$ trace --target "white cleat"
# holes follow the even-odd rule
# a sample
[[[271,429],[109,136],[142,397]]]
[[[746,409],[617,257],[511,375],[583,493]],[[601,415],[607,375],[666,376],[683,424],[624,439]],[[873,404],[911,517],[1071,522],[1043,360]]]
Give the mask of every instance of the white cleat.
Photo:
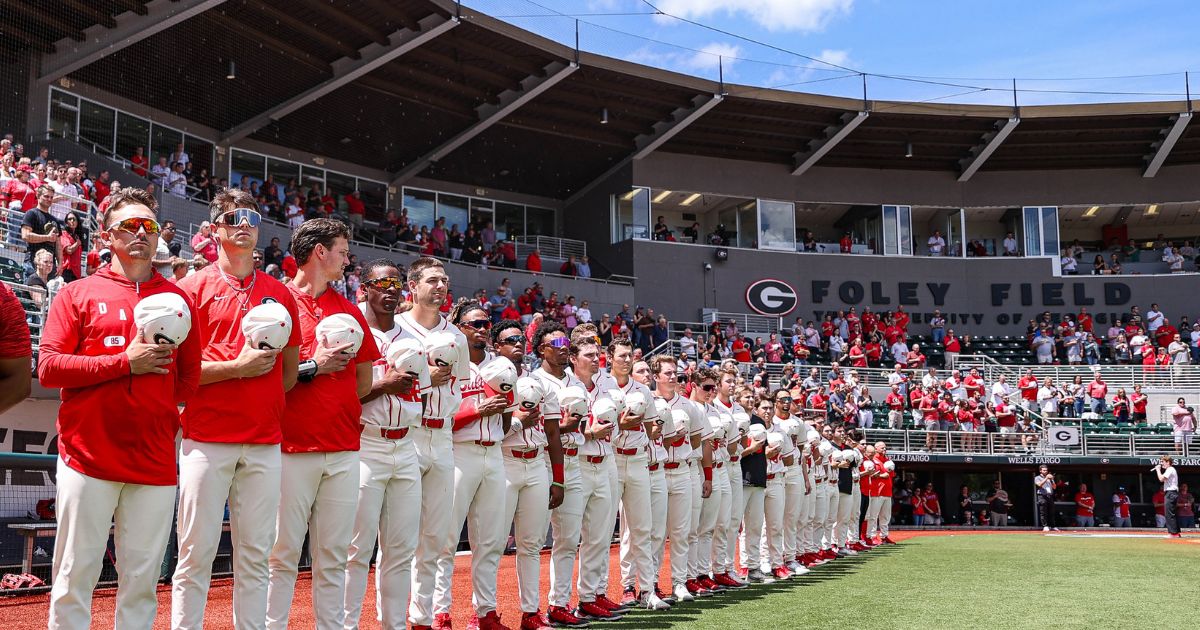
[[[667,610],[671,608],[671,605],[661,599],[652,591],[646,591],[639,597],[638,606],[650,610]]]
[[[793,575],[794,576],[803,575],[809,573],[810,571],[808,568],[801,564],[797,563],[797,569],[790,569]]]
[[[680,583],[675,585],[674,589],[674,593],[677,600],[682,602],[687,601],[687,602],[694,601],[695,597],[689,592],[685,584]]]

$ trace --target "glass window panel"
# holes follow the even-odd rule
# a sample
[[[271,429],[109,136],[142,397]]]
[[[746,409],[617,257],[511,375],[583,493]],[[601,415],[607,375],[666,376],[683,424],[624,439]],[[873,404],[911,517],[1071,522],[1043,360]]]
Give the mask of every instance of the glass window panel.
[[[556,212],[551,209],[542,208],[531,206],[526,206],[526,236],[556,236],[555,223]],[[646,208],[648,217],[649,204],[647,203]],[[644,197],[648,200],[650,195],[646,194]]]
[[[183,134],[179,131],[161,126],[157,124],[152,124],[151,131],[151,149],[150,162],[152,166],[157,163],[160,157],[169,158],[173,152],[175,152],[179,144],[183,142]]]
[[[525,207],[517,204],[498,202],[495,205],[495,227],[498,239],[514,239],[524,236]]]
[[[635,188],[630,191],[617,196],[618,212],[618,227],[617,240],[623,240],[633,238],[646,239],[650,238],[650,225],[649,221],[650,207],[650,191],[646,188]]]
[[[195,136],[185,135],[184,140],[185,146],[185,150],[188,155],[191,165],[190,169],[193,177],[198,176],[202,170],[207,171],[210,175],[213,171],[213,153],[214,149],[213,144]]]
[[[355,177],[329,171],[326,174],[326,187],[333,195],[336,200],[336,206],[340,212],[347,213],[347,207],[345,201],[345,196],[356,189],[356,179]]]
[[[899,240],[899,249],[901,255],[913,255],[911,206],[898,206]]]
[[[403,208],[406,212],[414,231],[423,226],[432,227],[435,216],[437,194],[433,192],[408,188],[404,188],[403,195]]]
[[[467,224],[469,216],[469,199],[463,196],[446,194],[438,194],[437,219],[445,219],[444,227],[448,230],[452,229],[456,226],[461,232]]]
[[[78,117],[79,99],[76,97],[58,90],[51,90],[50,116],[48,130],[56,136],[74,138],[78,128],[77,122]]]
[[[251,182],[262,184],[265,174],[264,156],[233,149],[231,153],[231,165],[230,182],[231,186],[249,189]]]
[[[143,155],[146,155],[150,132],[150,123],[146,120],[119,111],[117,118],[116,154],[125,159],[131,158],[139,147],[143,149]]]
[[[1041,240],[1040,209],[1036,207],[1023,207],[1025,256],[1038,256],[1042,255],[1041,248]]]
[[[368,218],[382,218],[387,206],[387,185],[381,182],[377,182],[369,180],[358,179],[358,189],[360,193],[360,197],[367,208],[367,214]]]
[[[301,194],[306,198],[306,204],[319,203],[319,199],[324,195],[326,184],[325,186],[326,173],[323,169],[307,166],[302,166],[301,173]]]
[[[758,204],[758,233],[759,249],[765,249],[795,251],[795,212],[793,203],[759,199]]]
[[[1048,256],[1056,256],[1060,250],[1059,245],[1059,234],[1058,215],[1056,207],[1041,207],[1042,241],[1042,254]]]
[[[478,230],[482,230],[488,222],[494,222],[494,204],[492,200],[476,199],[472,198],[470,202],[470,220],[472,225]]]
[[[898,234],[898,210],[896,206],[884,205],[882,214],[883,250],[884,255],[899,255]]]
[[[299,190],[298,185],[300,177],[300,165],[292,162],[267,157],[266,162],[267,174],[272,181],[275,188],[275,193],[281,201],[286,201],[285,196],[286,191],[290,189]]]
[[[116,115],[115,110],[89,101],[81,101],[80,105],[79,128],[79,134],[81,141],[95,143],[98,153],[105,155],[113,150],[113,137]]]

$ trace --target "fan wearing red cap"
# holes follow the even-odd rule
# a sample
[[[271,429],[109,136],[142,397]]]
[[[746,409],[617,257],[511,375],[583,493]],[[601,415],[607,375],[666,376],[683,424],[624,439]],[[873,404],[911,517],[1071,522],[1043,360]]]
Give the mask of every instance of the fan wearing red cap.
[[[347,558],[354,530],[354,520],[346,516],[355,512],[358,497],[361,399],[372,391],[372,363],[381,357],[373,337],[364,333],[369,327],[361,311],[329,286],[341,278],[349,257],[349,232],[345,225],[332,219],[313,219],[293,232],[290,249],[300,266],[294,281],[286,285],[296,302],[299,317],[294,325],[301,331],[297,384],[288,391],[282,425],[282,482],[277,520],[278,534],[269,559],[270,571],[266,627],[285,628],[288,624],[300,555],[307,534],[312,563],[312,599],[318,627],[340,627],[344,621]]]
[[[182,302],[189,316],[196,311],[180,289],[157,274],[151,264],[158,238],[155,197],[142,190],[129,188],[116,193],[100,237],[113,253],[112,263],[92,275],[66,285],[53,300],[40,343],[38,370],[42,386],[61,389],[62,402],[58,414],[58,454],[56,500],[58,523],[54,546],[49,627],[87,628],[91,623],[91,597],[103,563],[111,525],[114,533],[116,564],[120,566],[115,623],[117,627],[149,628],[156,617],[156,585],[173,518],[177,479],[175,438],[179,425],[178,405],[191,399],[201,379],[201,343],[193,332],[177,344],[147,342],[142,325],[134,322],[139,303],[163,295]],[[179,317],[185,312],[161,308],[158,314]],[[177,336],[181,330],[163,325],[163,334]]]
[[[233,614],[239,619],[265,619],[267,602],[268,556],[275,539],[276,524],[264,515],[278,512],[282,464],[280,447],[286,391],[296,383],[301,336],[295,299],[285,285],[254,268],[253,254],[258,240],[258,219],[249,215],[238,221],[225,219],[237,214],[257,213],[257,203],[247,191],[225,188],[215,196],[209,206],[219,245],[217,262],[177,283],[196,305],[194,330],[203,347],[200,389],[181,415],[183,430],[179,459],[180,483],[178,506],[179,559],[173,579],[172,604],[174,625],[180,628],[202,628],[213,563],[220,542],[226,501],[232,492],[239,500],[230,503],[230,518],[240,524],[232,534],[235,548]]]

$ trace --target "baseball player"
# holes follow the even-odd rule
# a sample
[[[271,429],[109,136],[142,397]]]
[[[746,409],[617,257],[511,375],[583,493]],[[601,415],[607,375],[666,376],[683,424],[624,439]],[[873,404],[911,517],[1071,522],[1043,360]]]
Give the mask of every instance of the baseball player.
[[[793,574],[786,564],[792,557],[787,555],[789,530],[787,520],[788,471],[796,465],[800,454],[789,431],[787,420],[791,418],[792,395],[786,390],[779,389],[773,393],[773,407],[764,418],[767,432],[767,486],[764,495],[765,534],[766,552],[761,554],[767,561],[766,570],[776,580],[787,579]],[[760,530],[756,526],[755,535]]]
[[[649,434],[657,425],[658,413],[653,403],[653,395],[649,388],[631,378],[633,366],[633,347],[628,338],[622,337],[611,342],[606,351],[610,371],[596,376],[597,388],[607,393],[616,392],[631,408],[635,400],[645,410],[638,415],[630,408],[617,426],[618,434],[612,442],[618,479],[614,499],[620,506],[622,537],[620,560],[623,582],[627,585],[621,604],[625,606],[628,598],[642,607],[654,610],[665,610],[671,606],[659,598],[654,590],[656,579],[650,544],[652,517],[650,501],[650,473],[648,468],[650,443]],[[637,591],[629,582],[631,576],[636,577]],[[615,524],[611,522],[607,525],[610,532]]]
[[[649,449],[648,467],[650,488],[650,504],[651,522],[650,545],[652,572],[656,579],[654,590],[657,597],[670,605],[674,605],[678,600],[671,594],[660,589],[657,580],[660,573],[664,544],[666,539],[668,498],[666,470],[664,466],[667,461],[667,451],[664,440],[674,440],[674,423],[668,419],[671,410],[661,398],[652,398],[659,419],[647,430],[651,445]],[[630,377],[648,388],[653,384],[650,366],[646,361],[638,360],[633,365]],[[627,573],[622,563],[624,585],[627,591],[635,586],[632,570]],[[629,546],[629,532],[627,527],[622,533],[622,547]]]
[[[735,570],[732,548],[738,533],[744,512],[742,472],[740,461],[743,440],[749,427],[749,416],[741,404],[733,399],[738,375],[736,368],[726,368],[721,371],[717,391],[712,406],[724,426],[726,434],[720,452],[714,449],[714,453],[722,458],[729,491],[729,503],[728,518],[718,521],[713,540],[713,555],[712,580],[719,585],[731,588],[744,588],[747,584],[742,581]]]
[[[193,318],[194,333],[202,344],[201,384],[197,396],[187,404],[181,418],[183,430],[179,456],[180,477],[177,521],[179,552],[172,590],[172,627],[178,629],[202,629],[213,563],[221,537],[224,508],[228,500],[233,545],[238,551],[233,557],[234,590],[233,613],[234,625],[260,626],[266,617],[269,554],[276,535],[276,524],[262,515],[278,513],[282,465],[280,448],[286,391],[295,385],[301,340],[295,299],[282,283],[254,268],[253,254],[257,241],[261,216],[253,195],[238,189],[223,189],[210,202],[210,216],[220,246],[216,263],[178,282],[196,306]],[[285,348],[253,348],[243,335],[242,320],[252,307],[272,302],[284,305],[293,325]],[[245,406],[247,399],[256,401],[252,408]]]
[[[831,518],[832,525],[828,534],[830,547],[836,556],[854,555],[858,552],[846,547],[846,538],[845,533],[852,509],[851,502],[854,484],[852,465],[854,465],[853,457],[848,451],[849,446],[844,425],[839,423],[833,430],[833,444],[837,456],[834,461],[833,479],[832,483],[836,498],[831,501],[831,505],[836,504],[837,508]]]
[[[887,464],[892,461],[887,456],[887,444],[881,441],[874,444],[875,452],[873,460],[875,475],[875,484],[874,493],[869,502],[866,520],[868,524],[867,540],[872,541],[878,533],[882,544],[896,544],[889,537],[889,526],[891,518],[892,488],[894,473],[894,464],[891,466],[893,470],[888,470]]]
[[[557,401],[548,401],[539,382],[530,378],[542,400],[530,410],[519,406],[513,411],[509,430],[502,443],[506,479],[504,524],[513,523],[516,547],[516,572],[522,618],[519,630],[536,630],[553,627],[547,617],[540,612],[540,554],[545,541],[550,512],[563,502],[563,459],[558,422],[545,422],[544,416]],[[520,321],[504,320],[492,327],[492,344],[498,355],[509,359],[522,374],[526,341]],[[542,451],[547,453],[550,463],[548,467]]]
[[[712,492],[702,505],[701,518],[701,530],[697,538],[698,573],[696,578],[700,585],[714,592],[743,587],[742,583],[731,580],[719,581],[715,579],[720,573],[719,569],[728,550],[724,532],[728,524],[732,498],[728,474],[729,462],[728,441],[737,441],[737,428],[727,407],[719,407],[714,404],[721,381],[728,379],[730,391],[736,379],[736,369],[731,366],[716,373],[717,382],[711,384],[712,388],[707,390],[708,382],[692,390],[705,399],[705,411],[713,428],[711,447],[713,464],[712,479]],[[710,519],[712,523],[712,528],[705,527]],[[726,375],[728,370],[735,371],[734,375]]]
[[[420,532],[413,562],[409,620],[415,630],[450,627],[449,612],[434,614],[433,597],[436,584],[438,558],[445,548],[456,543],[460,532],[452,527],[454,512],[454,461],[452,439],[452,421],[462,402],[462,388],[470,377],[470,364],[466,338],[460,330],[443,317],[440,309],[446,302],[449,290],[449,279],[440,260],[422,256],[409,265],[406,280],[413,308],[398,316],[402,339],[413,339],[424,345],[430,364],[430,387],[422,393],[425,399],[425,408],[420,424],[409,433],[416,446],[421,477]],[[444,355],[443,359],[434,359],[434,353]]]
[[[543,408],[543,422],[559,422],[563,461],[563,477],[561,483],[563,487],[563,501],[551,514],[550,518],[554,541],[551,553],[550,580],[547,615],[549,622],[556,627],[587,627],[587,621],[575,615],[569,608],[575,561],[578,551],[584,509],[582,474],[578,457],[584,438],[579,428],[584,415],[574,415],[564,408],[564,399],[578,392],[587,393],[584,384],[567,368],[570,364],[571,342],[561,324],[552,320],[543,320],[536,328],[530,343],[543,362],[533,374],[543,386],[546,404]]]
[[[57,519],[48,628],[90,628],[92,593],[101,570],[110,530],[115,525],[116,562],[121,568],[116,599],[115,626],[122,628],[151,628],[156,615],[156,583],[170,531],[177,482],[175,438],[179,421],[177,405],[191,398],[200,381],[200,340],[191,333],[180,344],[151,344],[143,340],[143,327],[134,323],[135,306],[143,299],[165,293],[176,295],[194,313],[184,292],[155,272],[151,262],[157,247],[159,228],[154,197],[141,189],[127,188],[113,194],[100,237],[113,254],[111,263],[88,277],[66,285],[52,302],[40,344],[38,374],[42,386],[63,389],[57,422],[58,450],[56,497]]]
[[[512,392],[492,391],[485,382],[484,372],[493,362],[512,363],[492,354],[488,347],[492,323],[486,309],[473,299],[459,302],[451,312],[450,319],[466,338],[470,362],[470,378],[462,385],[462,402],[454,418],[453,432],[454,482],[452,531],[460,532],[466,519],[471,551],[471,579],[475,614],[480,630],[495,630],[503,627],[496,611],[496,586],[499,565],[509,527],[497,517],[505,508],[505,475],[500,443],[510,427]],[[435,616],[450,613],[452,579],[458,539],[447,540],[440,554],[434,598]],[[512,382],[515,387],[515,365]]]
[[[803,422],[792,413],[797,407],[797,402],[786,392],[776,396],[772,419],[772,424],[784,437],[786,443],[781,451],[786,455],[792,455],[787,462],[784,477],[784,497],[783,572],[779,571],[779,566],[773,566],[772,571],[776,579],[785,579],[792,574],[800,573],[802,568],[795,559],[802,545],[803,524],[811,511],[807,509],[811,488],[808,477],[797,448],[799,443],[798,437],[803,429]]]
[[[267,628],[286,629],[294,592],[298,561],[307,533],[312,561],[312,601],[317,629],[343,628],[347,561],[355,520],[346,516],[356,511],[358,497],[361,398],[371,391],[373,362],[380,357],[373,337],[363,335],[356,354],[349,354],[354,342],[333,345],[317,335],[318,322],[335,314],[349,314],[364,334],[369,327],[361,311],[329,286],[343,277],[349,254],[347,225],[332,219],[308,220],[293,232],[290,249],[299,266],[295,280],[286,285],[296,302],[299,318],[293,325],[302,331],[297,385],[287,392],[282,433],[282,480],[277,521],[278,534],[269,558]]]
[[[363,285],[366,297],[362,309],[376,343],[385,360],[374,362],[372,391],[363,398],[361,445],[358,472],[358,503],[346,569],[345,628],[359,627],[371,560],[378,541],[379,551],[376,567],[378,615],[382,627],[387,630],[403,630],[406,626],[412,562],[420,528],[421,482],[416,448],[410,434],[420,421],[423,409],[420,391],[429,386],[429,370],[420,345],[400,340],[402,333],[396,314],[405,280],[396,264],[383,258],[366,263],[363,269]],[[395,361],[407,355],[416,374],[400,370]]]
[[[678,392],[677,362],[669,355],[653,355],[650,365],[655,381],[655,396],[664,400],[671,410],[675,433],[673,440],[664,440],[667,452],[665,464],[668,495],[667,524],[671,546],[671,576],[674,594],[678,601],[692,601],[695,597],[688,580],[689,539],[692,531],[693,513],[692,501],[694,493],[692,469],[695,465],[691,455],[693,449],[700,450],[702,439],[711,435],[712,431],[703,410]],[[707,460],[711,462],[711,451]]]
[[[814,521],[814,543],[818,548],[819,557],[828,561],[836,559],[837,555],[832,549],[832,533],[837,511],[837,480],[836,461],[840,456],[840,452],[833,442],[833,426],[826,422],[821,428],[821,442],[819,448],[821,459],[823,482],[818,490],[817,516]]]
[[[860,507],[860,513],[858,526],[860,546],[868,550],[875,546],[867,536],[869,525],[865,519],[870,512],[870,500],[876,496],[876,488],[877,482],[874,461],[875,450],[873,445],[866,445],[863,449],[863,460],[860,466],[860,480],[859,484],[861,488]]]
[[[707,579],[701,562],[702,548],[704,557],[710,557],[712,532],[719,517],[720,494],[713,501],[714,469],[713,441],[717,430],[708,414],[708,406],[715,394],[719,373],[710,368],[699,368],[691,375],[692,389],[689,398],[704,417],[705,429],[703,433],[692,438],[692,451],[689,456],[694,463],[692,473],[692,513],[689,545],[687,589],[695,596],[707,597],[726,589]]]
[[[757,406],[745,439],[745,445],[741,453],[743,474],[748,483],[743,489],[744,505],[743,527],[740,539],[740,555],[742,564],[746,569],[746,578],[752,582],[766,582],[768,578],[762,567],[761,543],[763,539],[766,491],[770,481],[778,480],[775,487],[782,491],[782,476],[777,477],[770,472],[776,467],[781,476],[783,469],[782,462],[778,462],[773,466],[766,452],[769,438],[766,427],[772,415],[773,401],[765,397]],[[776,492],[777,511],[773,511],[772,516],[778,518],[773,531],[778,532],[782,525],[782,493]],[[776,551],[782,552],[777,544]]]

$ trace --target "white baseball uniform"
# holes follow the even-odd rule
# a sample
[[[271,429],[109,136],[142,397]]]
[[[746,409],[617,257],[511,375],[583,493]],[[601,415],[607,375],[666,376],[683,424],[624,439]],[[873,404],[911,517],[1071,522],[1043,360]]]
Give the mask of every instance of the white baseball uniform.
[[[811,495],[807,494],[800,451],[796,446],[805,424],[793,415],[785,419],[774,417],[773,422],[785,436],[785,447],[791,445],[794,462],[785,469],[785,496],[783,558],[785,563],[794,559],[800,552],[800,540],[802,536],[802,527],[805,521],[805,503]]]
[[[421,422],[423,407],[420,392],[429,388],[429,376],[427,371],[420,373],[408,395],[385,394],[363,404],[359,474],[358,503],[346,570],[345,623],[347,628],[358,628],[372,558],[378,540],[379,554],[376,570],[377,603],[381,626],[387,630],[402,630],[406,628],[412,564],[420,529],[420,510],[414,509],[421,502],[421,482],[416,448],[409,434]],[[398,324],[386,332],[371,327],[371,332],[381,353],[386,356],[390,343],[401,336],[402,328]],[[386,360],[379,360],[373,365],[374,379],[382,378],[387,370]]]
[[[513,523],[516,549],[516,571],[521,611],[525,613],[538,612],[540,603],[540,554],[545,541],[550,512],[548,505],[551,479],[547,457],[543,455],[548,444],[544,425],[552,403],[557,410],[557,404],[545,401],[539,406],[543,418],[530,426],[518,426],[515,422],[502,442],[503,460],[506,478],[504,528]]]
[[[550,580],[548,602],[550,606],[565,607],[570,603],[571,584],[578,552],[584,511],[582,470],[578,455],[583,441],[583,434],[577,430],[559,432],[564,458],[564,498],[562,504],[550,513],[554,543],[551,552]],[[545,371],[544,366],[534,372],[534,377],[538,378],[546,394],[543,408],[544,422],[559,422],[563,416],[559,397],[564,389],[574,386],[586,390],[584,384],[567,369],[561,379]],[[549,458],[547,453],[546,460],[548,466]]]
[[[664,419],[660,436],[653,440],[648,451],[648,467],[650,486],[650,509],[651,517],[650,546],[652,569],[656,584],[660,573],[667,530],[667,513],[668,505],[667,474],[664,465],[667,461],[667,452],[663,439],[674,440],[674,424]],[[635,587],[632,563],[626,564],[628,555],[624,550],[631,545],[628,528],[623,526],[621,543],[622,553],[622,575],[624,588]]]
[[[469,403],[478,404],[493,394],[487,389],[479,370],[497,358],[489,352],[480,364],[470,363],[470,378],[462,386],[462,403],[453,436],[454,480],[452,532],[460,532],[466,520],[471,550],[471,573],[474,611],[479,618],[496,609],[496,587],[499,563],[503,553],[509,525],[495,517],[505,509],[505,472],[500,443],[503,438],[503,414],[480,417]],[[452,595],[452,580],[458,535],[448,542],[440,552],[434,599],[434,613],[450,613]],[[468,412],[470,420],[463,426],[461,416]],[[512,413],[511,404],[505,413]]]
[[[673,585],[678,586],[690,578],[689,569],[690,550],[694,522],[698,526],[701,489],[697,480],[702,481],[699,462],[700,450],[692,448],[690,440],[693,435],[706,439],[712,431],[702,407],[677,393],[667,401],[672,410],[681,410],[689,415],[688,427],[676,427],[674,441],[665,441],[667,453],[665,465],[668,489],[668,507],[667,516],[669,537],[671,542],[671,575]]]
[[[718,523],[718,528],[714,536],[714,546],[721,539],[723,551],[714,562],[714,572],[734,574],[736,568],[733,548],[737,540],[746,509],[746,497],[740,460],[744,444],[745,435],[738,430],[733,413],[747,413],[737,402],[731,400],[729,406],[722,403],[719,397],[713,401],[723,414],[727,412],[734,424],[725,441],[734,446],[734,451],[731,455],[726,449],[727,460],[726,467],[730,491],[730,502],[729,519],[724,523]]]
[[[708,404],[705,410],[713,428],[712,441],[712,458],[713,464],[712,491],[702,507],[700,531],[697,537],[698,547],[698,574],[710,576],[720,574],[724,557],[728,552],[728,540],[725,535],[731,508],[732,495],[729,485],[727,439],[736,439],[737,431],[731,414],[714,404]]]
[[[836,520],[837,504],[836,469],[833,468],[831,456],[822,456],[820,466],[823,477],[818,489],[816,515],[814,519],[814,544],[822,551],[829,550],[832,544],[832,531]],[[822,440],[821,445],[829,445],[832,449],[832,444],[827,440]]]
[[[424,344],[431,333],[442,331],[455,335],[459,355],[446,382],[421,392],[426,396],[425,415],[409,435],[416,448],[421,479],[421,502],[419,539],[413,562],[409,620],[412,625],[431,625],[433,618],[433,596],[436,586],[438,557],[445,547],[456,543],[460,532],[452,528],[454,504],[454,463],[452,439],[452,421],[462,401],[462,387],[470,378],[469,352],[465,336],[443,317],[433,328],[427,329],[417,322],[409,311],[396,317],[403,332],[398,338],[412,338]]]
[[[583,506],[583,515],[579,553],[578,595],[581,602],[593,601],[601,592],[601,582],[607,578],[611,539],[614,528],[617,478],[612,440],[621,433],[615,422],[612,433],[603,439],[585,438],[579,453],[579,463],[581,474],[581,499]],[[598,383],[600,375],[596,375],[591,383],[584,383],[588,389],[589,409],[601,398],[608,396]],[[589,415],[588,422],[593,421]]]

